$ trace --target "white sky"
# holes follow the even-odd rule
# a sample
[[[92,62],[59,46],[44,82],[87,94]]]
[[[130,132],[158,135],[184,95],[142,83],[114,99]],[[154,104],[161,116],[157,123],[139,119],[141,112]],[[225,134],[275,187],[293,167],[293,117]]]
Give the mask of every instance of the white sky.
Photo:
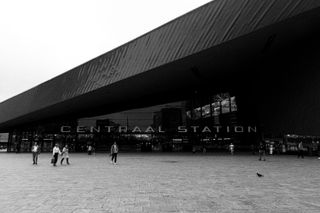
[[[210,1],[211,0],[0,0],[0,102],[12,97],[37,85],[117,47],[153,29]]]

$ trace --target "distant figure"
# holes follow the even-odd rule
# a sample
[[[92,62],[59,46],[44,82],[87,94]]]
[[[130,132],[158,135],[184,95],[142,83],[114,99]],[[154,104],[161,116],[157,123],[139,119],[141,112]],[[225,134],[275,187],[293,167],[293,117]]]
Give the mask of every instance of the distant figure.
[[[40,150],[38,144],[37,146],[37,142],[35,142],[31,149],[33,158],[33,165],[37,165],[38,158],[39,152]]]
[[[286,151],[286,147],[284,143],[282,146],[282,153],[285,153]]]
[[[250,148],[251,147],[252,156],[253,155],[255,155],[255,148],[254,144],[251,144]]]
[[[265,157],[265,146],[264,142],[260,142],[258,149],[259,149],[259,161],[261,161],[263,157],[263,162],[264,161],[266,160]]]
[[[20,142],[17,142],[16,147],[16,153],[20,153]]]
[[[318,153],[318,158],[320,161],[320,145],[319,141],[317,141],[317,145]]]
[[[69,164],[69,154],[68,156],[69,150],[68,145],[65,145],[62,151],[62,158],[60,162],[61,166],[63,163],[64,159],[66,159],[66,162],[68,166]]]
[[[192,151],[193,154],[197,153],[196,152],[196,148],[197,147],[193,146]]]
[[[90,144],[88,147],[88,155],[91,155],[92,153],[92,146]]]
[[[58,144],[55,144],[54,148],[53,149],[53,162],[52,162],[54,167],[55,165],[56,167],[56,164],[58,160],[58,155],[62,153],[61,152],[59,148]]]
[[[303,151],[304,147],[303,146],[303,142],[301,141],[298,145],[298,156],[296,157],[301,158],[299,157],[304,158],[304,154]]]
[[[269,148],[269,154],[272,155],[273,155],[274,148],[272,144],[271,144]]]
[[[232,156],[234,153],[234,145],[232,143],[229,145],[229,149]]]
[[[117,155],[119,150],[116,142],[114,142],[114,143],[111,147],[110,153],[111,155],[111,163],[116,164],[117,160]]]
[[[206,153],[206,147],[204,145],[202,152],[203,150],[203,153]]]

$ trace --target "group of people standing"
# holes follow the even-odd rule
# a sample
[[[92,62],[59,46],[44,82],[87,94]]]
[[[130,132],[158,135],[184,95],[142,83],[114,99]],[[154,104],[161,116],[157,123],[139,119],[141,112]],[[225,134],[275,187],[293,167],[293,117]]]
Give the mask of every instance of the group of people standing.
[[[260,162],[263,158],[264,162],[266,160],[265,155],[266,157],[266,148],[265,143],[261,142],[260,143],[258,148],[259,150],[259,158]],[[304,148],[303,143],[301,140],[297,146],[298,153],[297,156],[299,158],[304,158]],[[271,148],[270,155],[274,154],[273,153]]]
[[[52,154],[53,154],[51,164],[52,162],[53,166],[56,166],[56,162],[57,164],[59,153],[62,157],[60,163],[62,165],[65,158],[66,160],[67,165],[69,165],[69,150],[68,145],[65,145],[63,148],[62,152],[61,152],[58,144],[54,144],[56,145],[54,146]]]
[[[63,165],[63,162],[65,158],[66,160],[66,164],[69,165],[69,150],[68,145],[65,145],[61,151],[58,144],[55,144],[52,151],[52,157],[51,162],[55,167],[58,161],[58,156],[61,155],[62,157],[60,161],[60,164]],[[40,148],[36,141],[31,149],[33,162],[33,165],[37,165],[38,161],[38,156],[40,153]],[[116,142],[114,142],[110,150],[111,162],[112,164],[116,164],[117,162],[117,155],[119,151],[119,150],[118,146]]]
[[[260,142],[258,148],[259,157],[259,161],[263,160],[264,162],[266,159],[266,155],[267,151],[265,142]],[[298,153],[297,157],[300,158],[304,158],[304,151],[303,142],[299,142],[298,147],[297,145]],[[229,146],[229,150],[231,155],[235,154],[234,153],[234,145],[231,143]],[[269,154],[272,155],[273,155],[273,149],[274,149],[272,145],[270,145],[269,150],[270,150]],[[320,160],[320,157],[319,158]]]
[[[69,165],[69,150],[68,145],[65,145],[61,152],[58,144],[55,144],[55,145],[52,152],[52,157],[51,162],[55,167],[58,161],[58,156],[61,155],[62,157],[60,161],[61,166],[63,163],[64,159],[66,159],[66,164]],[[117,157],[119,150],[118,146],[116,142],[114,142],[111,147],[110,150],[111,163],[116,165],[117,163]],[[32,153],[33,163],[33,165],[37,165],[38,161],[38,156],[40,153],[40,148],[36,141],[31,149]],[[259,161],[263,160],[264,162],[266,159],[266,147],[264,142],[260,142],[258,149],[259,157]],[[298,145],[298,158],[304,158],[304,149],[303,144],[301,141]],[[234,153],[234,145],[231,143],[229,146],[230,154],[233,155]],[[90,155],[93,149],[90,145],[90,152],[87,153]]]
[[[266,148],[264,143],[262,142],[261,141],[258,147],[259,157],[259,161],[263,160],[264,161],[267,159],[265,158],[266,152]],[[233,155],[234,155],[234,150],[235,148],[233,143],[230,143],[229,148],[230,154]]]
[[[62,150],[62,152],[61,152],[58,144],[55,144],[55,145],[52,152],[52,156],[51,163],[54,165],[52,166],[56,166],[58,159],[58,157],[59,153],[62,157],[60,163],[62,165],[65,158],[67,165],[71,164],[69,162],[69,150],[68,145],[65,145]],[[33,165],[37,165],[38,161],[38,156],[40,153],[40,148],[36,141],[31,149],[33,161]]]

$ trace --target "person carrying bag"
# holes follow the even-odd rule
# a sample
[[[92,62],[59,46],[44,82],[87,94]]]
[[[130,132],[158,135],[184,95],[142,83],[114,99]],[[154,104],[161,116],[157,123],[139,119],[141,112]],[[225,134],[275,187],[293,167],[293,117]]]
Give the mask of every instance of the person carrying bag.
[[[58,155],[62,153],[61,152],[59,148],[58,144],[55,144],[55,147],[53,149],[53,153],[52,157],[51,162],[53,165],[54,166],[56,166],[56,164],[58,160]]]

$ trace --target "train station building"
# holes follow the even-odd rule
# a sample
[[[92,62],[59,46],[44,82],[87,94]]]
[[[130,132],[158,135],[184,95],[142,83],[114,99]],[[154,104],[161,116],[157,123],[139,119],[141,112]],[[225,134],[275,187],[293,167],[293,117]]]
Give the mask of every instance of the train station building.
[[[320,2],[313,0],[279,0],[275,1],[235,0],[215,0],[167,23],[125,44],[76,67],[31,89],[0,103],[0,133],[8,133],[7,152],[21,152],[30,151],[32,142],[36,141],[40,144],[42,151],[50,151],[55,143],[68,144],[74,152],[85,151],[88,145],[93,145],[97,151],[106,151],[114,141],[118,141],[121,151],[160,151],[223,150],[232,142],[238,150],[248,150],[262,140],[270,140],[274,143],[288,146],[296,140],[304,139],[311,146],[316,146],[320,133],[320,27]]]

